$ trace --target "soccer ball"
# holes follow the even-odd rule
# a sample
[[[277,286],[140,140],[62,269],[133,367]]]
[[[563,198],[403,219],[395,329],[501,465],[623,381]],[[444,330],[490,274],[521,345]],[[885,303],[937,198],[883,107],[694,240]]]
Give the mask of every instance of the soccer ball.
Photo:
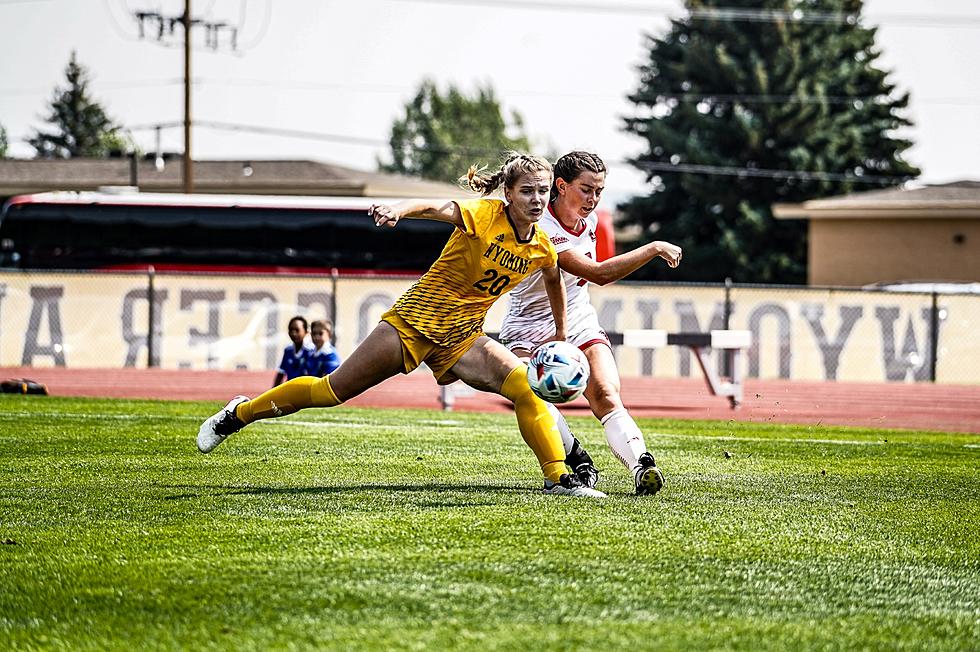
[[[527,375],[529,384],[533,392],[543,400],[553,403],[565,403],[578,398],[585,390],[588,382],[590,370],[587,358],[577,347],[565,341],[551,341],[540,345],[533,350],[528,365]]]

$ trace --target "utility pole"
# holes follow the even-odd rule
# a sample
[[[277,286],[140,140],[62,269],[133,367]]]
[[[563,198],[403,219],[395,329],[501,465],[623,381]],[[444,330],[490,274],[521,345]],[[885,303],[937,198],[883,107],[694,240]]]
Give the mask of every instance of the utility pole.
[[[185,0],[185,6],[182,18],[184,29],[184,156],[182,169],[183,173],[183,191],[188,194],[193,193],[193,163],[191,141],[191,98],[192,94],[191,89],[191,0]]]
[[[214,22],[192,18],[191,0],[185,0],[183,13],[179,16],[167,16],[155,11],[139,11],[132,13],[138,22],[140,39],[146,37],[147,25],[151,28],[156,27],[156,40],[162,42],[174,34],[175,26],[179,24],[183,27],[184,77],[184,151],[182,171],[183,191],[187,193],[194,193],[193,163],[191,133],[192,127],[192,77],[191,73],[192,41],[192,27],[199,25],[205,27],[205,45],[214,51],[220,46],[222,31],[230,32],[230,45],[232,50],[237,50],[238,28],[223,22]]]

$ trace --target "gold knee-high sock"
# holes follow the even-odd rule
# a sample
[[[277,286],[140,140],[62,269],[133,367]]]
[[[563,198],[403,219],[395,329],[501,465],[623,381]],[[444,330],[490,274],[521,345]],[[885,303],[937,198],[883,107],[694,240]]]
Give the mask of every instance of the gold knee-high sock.
[[[555,421],[542,400],[533,394],[526,379],[526,365],[522,364],[508,375],[502,385],[500,393],[514,403],[515,409],[520,431],[524,440],[535,454],[547,479],[553,482],[558,482],[561,475],[568,472],[564,463],[565,455],[562,440]]]
[[[319,378],[311,376],[301,376],[268,390],[259,396],[249,401],[241,403],[236,409],[236,416],[246,424],[262,419],[287,415],[308,407],[331,407],[340,404],[330,385],[329,376]]]

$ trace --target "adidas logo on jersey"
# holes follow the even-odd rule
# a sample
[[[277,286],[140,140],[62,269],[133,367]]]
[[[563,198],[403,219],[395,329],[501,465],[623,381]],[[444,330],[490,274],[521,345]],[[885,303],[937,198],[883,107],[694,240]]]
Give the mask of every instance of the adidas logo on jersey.
[[[502,234],[499,234],[494,238],[496,242],[497,242],[501,243],[505,241],[505,235],[501,233]]]
[[[557,245],[569,242],[567,238],[559,235],[551,238],[551,241],[553,245]]]

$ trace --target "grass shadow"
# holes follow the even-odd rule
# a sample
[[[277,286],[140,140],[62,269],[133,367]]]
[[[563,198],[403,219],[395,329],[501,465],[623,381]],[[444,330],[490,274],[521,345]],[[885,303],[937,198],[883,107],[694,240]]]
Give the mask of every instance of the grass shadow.
[[[253,495],[257,496],[300,495],[338,495],[368,491],[410,493],[432,493],[495,494],[495,495],[533,492],[533,488],[526,485],[466,484],[431,483],[410,484],[400,483],[364,483],[332,486],[280,487],[263,486],[253,487],[227,486],[203,486],[199,487],[181,486],[173,486],[169,488],[194,489],[198,491],[163,496],[165,500],[177,500],[198,498],[204,495]]]

